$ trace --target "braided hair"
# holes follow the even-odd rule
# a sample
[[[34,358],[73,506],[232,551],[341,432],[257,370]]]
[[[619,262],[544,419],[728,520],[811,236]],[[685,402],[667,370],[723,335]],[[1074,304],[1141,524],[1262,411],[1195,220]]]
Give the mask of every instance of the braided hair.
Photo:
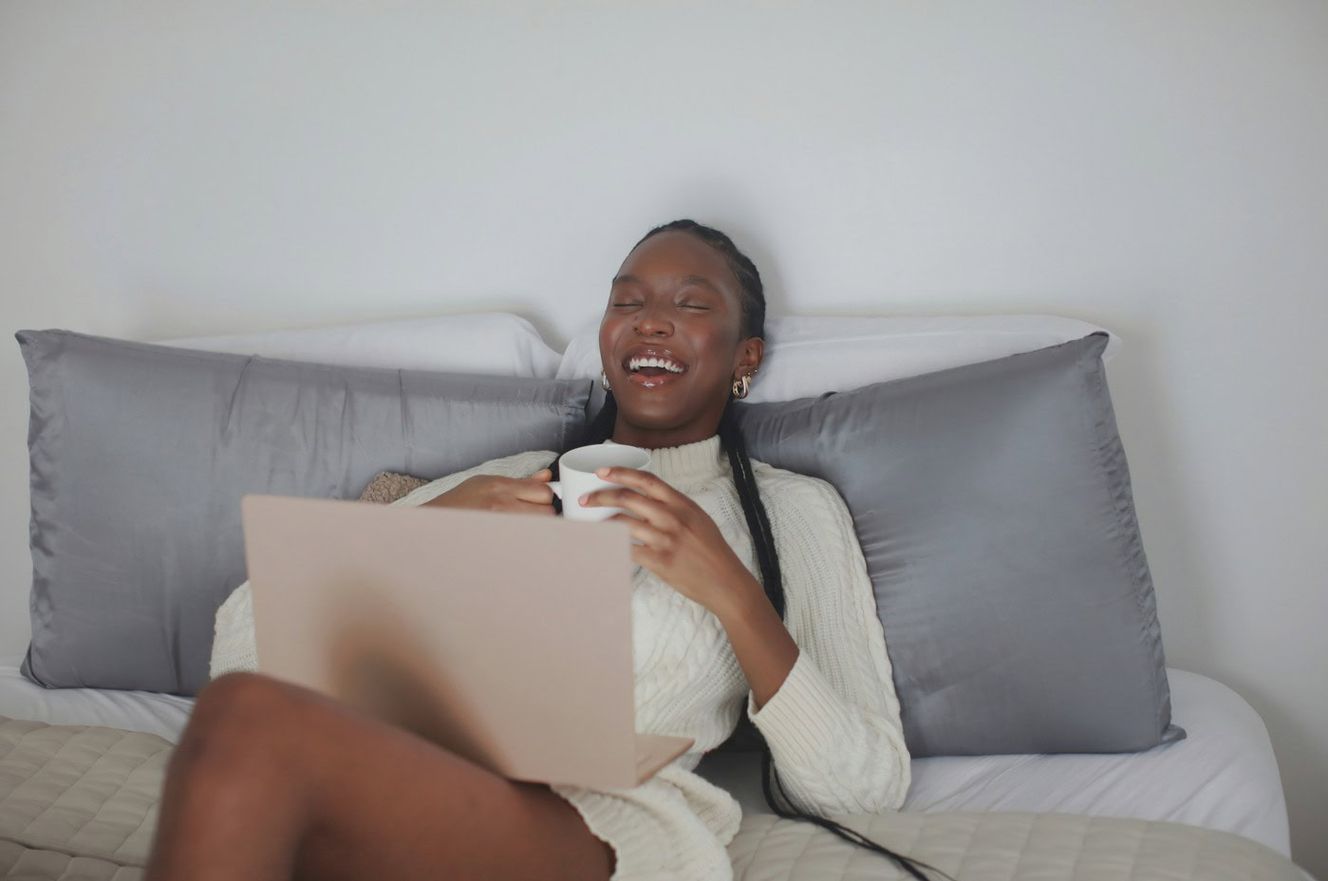
[[[722,414],[718,429],[721,447],[727,455],[758,560],[761,580],[766,595],[781,620],[785,617],[785,599],[778,556],[768,516],[760,495],[744,439],[739,429],[733,400],[731,397]],[[684,232],[711,246],[723,256],[739,284],[741,295],[741,315],[740,338],[763,337],[766,307],[762,282],[756,266],[724,233],[684,218],[656,227],[638,241],[637,246],[659,233],[676,231]],[[770,747],[758,730],[754,729],[760,742],[762,757],[762,789],[767,806],[780,818],[809,821],[850,842],[881,854],[892,860],[918,881],[929,881],[920,868],[936,870],[927,864],[893,851],[833,821],[801,811],[793,805],[774,766]],[[616,401],[609,390],[604,404],[583,434],[572,446],[602,443],[612,437],[618,413]],[[558,463],[556,459],[552,465],[554,480],[558,479]]]

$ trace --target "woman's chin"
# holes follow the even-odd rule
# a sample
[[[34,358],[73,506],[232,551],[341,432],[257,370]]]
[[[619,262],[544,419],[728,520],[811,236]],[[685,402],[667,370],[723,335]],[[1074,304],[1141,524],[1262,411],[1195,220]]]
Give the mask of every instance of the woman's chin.
[[[638,429],[660,432],[667,432],[675,430],[686,424],[696,414],[690,410],[679,400],[667,400],[673,396],[653,396],[647,393],[630,393],[620,397],[616,395],[619,417]]]
[[[626,418],[633,424],[640,427],[661,430],[673,428],[685,421],[682,409],[672,402],[650,400],[638,402],[634,401],[629,402],[619,398],[617,402],[619,415]]]

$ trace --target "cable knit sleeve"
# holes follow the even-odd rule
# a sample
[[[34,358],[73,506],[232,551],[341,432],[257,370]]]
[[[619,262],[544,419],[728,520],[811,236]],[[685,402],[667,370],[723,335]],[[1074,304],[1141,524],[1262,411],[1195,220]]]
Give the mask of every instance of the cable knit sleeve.
[[[795,664],[777,692],[757,711],[749,690],[747,714],[769,743],[779,778],[797,806],[812,814],[874,813],[900,808],[910,785],[910,766],[890,664],[865,562],[846,504],[831,484],[771,468],[771,487],[762,486],[780,559],[786,599],[786,623],[800,650]]]
[[[245,581],[231,593],[216,613],[209,671],[211,679],[215,679],[227,673],[257,670],[257,655],[253,630],[252,601],[249,582]]]
[[[226,673],[240,671],[254,671],[259,668],[255,641],[250,582],[245,581],[231,593],[215,615],[214,637],[209,670],[210,678],[215,679]],[[548,466],[556,455],[551,451],[533,451],[488,461],[472,468],[445,476],[424,485],[391,504],[402,506],[416,506],[421,505],[454,488],[470,477],[483,474],[513,477],[527,477]]]

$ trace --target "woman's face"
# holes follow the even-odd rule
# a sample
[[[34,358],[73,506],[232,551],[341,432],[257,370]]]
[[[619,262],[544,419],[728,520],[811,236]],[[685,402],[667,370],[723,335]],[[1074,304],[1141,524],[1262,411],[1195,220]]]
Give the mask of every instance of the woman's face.
[[[614,279],[599,335],[602,364],[618,405],[618,419],[614,434],[615,441],[653,448],[701,441],[715,433],[735,378],[753,372],[759,364],[764,343],[758,338],[741,339],[741,301],[738,283],[722,254],[688,233],[675,231],[653,235],[630,253]]]

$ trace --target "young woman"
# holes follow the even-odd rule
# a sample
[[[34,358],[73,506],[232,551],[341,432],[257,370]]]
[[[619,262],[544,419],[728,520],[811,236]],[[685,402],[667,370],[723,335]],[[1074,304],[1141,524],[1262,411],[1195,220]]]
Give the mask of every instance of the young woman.
[[[251,672],[255,667],[249,587],[241,585],[218,613],[212,671],[169,767],[148,879],[417,879],[730,879],[732,870],[725,846],[739,829],[740,809],[730,795],[692,772],[703,755],[728,738],[744,710],[766,741],[766,798],[779,814],[803,816],[884,855],[890,852],[822,818],[830,813],[867,813],[898,809],[909,787],[909,765],[887,655],[864,562],[846,505],[829,483],[749,460],[729,403],[745,396],[762,360],[765,302],[757,268],[723,234],[686,220],[654,229],[631,251],[614,279],[599,335],[607,403],[590,429],[590,443],[608,440],[650,448],[653,473],[614,468],[604,476],[624,487],[591,493],[585,503],[620,507],[636,541],[633,622],[637,730],[693,737],[696,745],[641,786],[609,791],[508,781],[399,729],[376,722],[317,694]],[[552,450],[501,458],[426,485],[400,502],[553,515]]]

